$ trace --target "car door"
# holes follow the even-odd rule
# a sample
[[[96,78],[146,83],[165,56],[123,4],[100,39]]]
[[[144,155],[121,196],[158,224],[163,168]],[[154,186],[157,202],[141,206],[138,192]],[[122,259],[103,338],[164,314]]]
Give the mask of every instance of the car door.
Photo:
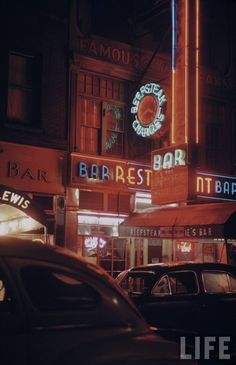
[[[2,260],[0,260],[0,358],[1,364],[3,360],[4,365],[16,365],[14,364],[22,365],[27,363],[26,344],[25,317],[20,299],[16,293],[13,281],[12,281],[6,266]]]
[[[199,287],[196,273],[192,271],[183,270],[185,271],[173,271],[162,275],[153,287],[150,294],[139,307],[139,309],[147,321],[152,325],[163,328],[168,328],[177,329],[194,332],[196,327],[196,317],[198,310],[198,303]]]
[[[217,335],[234,335],[236,326],[236,317],[235,313],[236,303],[236,277],[232,273],[218,270],[204,270],[202,273],[202,277],[204,292],[201,303],[201,332],[206,333],[206,332]]]
[[[27,309],[27,325],[30,363],[37,365],[45,364],[43,365],[55,364],[65,356],[67,352],[75,348],[80,348],[81,359],[86,351],[91,351],[85,346],[106,337],[109,338],[117,328],[117,336],[121,327],[125,327],[129,320],[126,321],[126,314],[119,313],[119,309],[122,308],[114,293],[108,290],[103,282],[99,283],[94,277],[82,271],[78,272],[67,267],[50,263],[34,260],[12,259],[7,262],[15,273],[15,278]],[[102,296],[106,297],[110,300],[103,300]]]

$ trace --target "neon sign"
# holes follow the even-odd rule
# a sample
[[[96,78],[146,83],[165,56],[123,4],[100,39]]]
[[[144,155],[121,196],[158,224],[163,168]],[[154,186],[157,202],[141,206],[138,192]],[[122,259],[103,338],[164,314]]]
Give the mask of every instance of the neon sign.
[[[159,84],[153,83],[143,85],[136,94],[133,100],[131,109],[131,113],[135,115],[135,119],[132,124],[133,128],[137,134],[143,137],[150,137],[156,134],[162,128],[165,117],[165,109],[167,100],[163,90]]]
[[[172,152],[167,152],[163,154],[153,154],[153,170],[156,171],[163,169],[168,169],[172,168],[176,166],[185,166],[186,164],[186,154],[185,150],[181,149],[177,149]]]
[[[88,250],[96,249],[97,247],[102,248],[104,248],[107,242],[101,237],[96,237],[93,236],[85,238],[84,245]]]
[[[119,187],[123,190],[130,189],[142,191],[150,191],[151,187],[151,172],[150,165],[143,164],[139,164],[130,161],[124,162],[119,161],[115,162],[106,160],[97,162],[92,162],[90,159],[89,161],[85,159],[82,161],[76,161],[75,168],[75,173],[73,181],[83,182],[87,184],[90,183],[96,184],[97,186],[101,185],[102,188],[104,188],[104,182],[107,186],[112,185],[112,188]]]
[[[190,253],[192,250],[192,243],[190,242],[185,242],[183,241],[182,243],[182,241],[177,244],[177,249],[182,253]]]
[[[212,199],[217,200],[232,201],[236,201],[236,177],[231,176],[227,176],[215,174],[197,172],[196,181],[196,193],[198,198]]]

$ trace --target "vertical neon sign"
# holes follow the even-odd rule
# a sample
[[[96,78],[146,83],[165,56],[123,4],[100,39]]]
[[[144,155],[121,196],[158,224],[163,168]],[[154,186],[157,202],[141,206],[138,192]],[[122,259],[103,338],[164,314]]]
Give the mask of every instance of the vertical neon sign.
[[[199,0],[196,0],[196,92],[195,90],[196,94],[196,143],[199,143]]]
[[[172,131],[171,135],[172,144],[176,143],[175,142],[175,134],[174,136],[175,130],[175,79],[176,59],[177,39],[177,34],[176,15],[176,1],[172,0],[171,4],[172,10]]]
[[[189,99],[188,97],[189,89],[188,91],[189,83],[189,27],[188,29],[189,23],[189,5],[188,0],[185,0],[185,52],[184,57],[185,61],[184,70],[184,75],[185,91],[184,89],[185,95],[185,143],[189,142],[188,141],[188,118],[189,120],[188,111],[189,113],[188,107],[189,109],[188,103]]]

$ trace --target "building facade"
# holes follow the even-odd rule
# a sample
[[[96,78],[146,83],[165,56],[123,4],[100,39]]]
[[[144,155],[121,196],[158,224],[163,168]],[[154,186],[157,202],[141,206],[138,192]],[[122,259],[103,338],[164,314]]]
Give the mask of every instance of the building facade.
[[[64,226],[62,209],[64,204],[66,167],[68,144],[67,99],[67,59],[68,37],[68,5],[65,1],[56,6],[51,2],[43,2],[39,4],[33,4],[29,1],[18,2],[13,0],[1,7],[1,27],[2,33],[1,50],[0,93],[1,97],[0,118],[1,137],[0,142],[1,159],[0,168],[1,172],[0,181],[7,191],[16,190],[13,197],[17,203],[21,193],[26,193],[45,215],[46,223],[44,227],[31,230],[20,224],[23,218],[18,216],[14,211],[6,217],[5,213],[8,203],[2,195],[1,208],[5,212],[1,215],[2,229],[9,234],[31,232],[34,238],[41,238],[42,232],[45,237],[45,227],[48,240],[53,243],[64,244]]]
[[[224,250],[202,237],[196,247],[184,235],[172,240],[166,227],[164,237],[154,230],[159,227],[158,221],[148,232],[142,230],[142,221],[132,228],[132,235],[119,229],[119,225],[141,209],[174,204],[178,206],[207,203],[218,198],[235,201],[235,131],[235,27],[233,20],[236,5],[231,1],[216,1],[213,8],[209,0],[174,0],[167,5],[150,1],[148,7],[140,1],[133,3],[110,1],[79,0],[42,2],[38,7],[26,0],[22,3],[11,0],[2,13],[3,40],[1,56],[0,111],[1,136],[0,143],[1,169],[0,185],[28,195],[45,213],[47,240],[53,244],[65,246],[101,266],[114,276],[124,269],[137,264],[184,259],[219,260],[226,255]],[[37,238],[45,234],[45,229],[39,228],[27,232]],[[186,165],[181,165],[182,158],[176,150],[185,152]],[[167,169],[154,169],[154,158],[157,166],[164,163]],[[221,12],[227,20],[218,28]],[[209,178],[224,182],[219,186]],[[231,180],[230,188],[222,179]],[[217,187],[219,191],[210,190],[210,181],[213,187]],[[15,233],[9,223],[8,233]],[[5,199],[1,207],[8,205]],[[214,235],[214,240],[223,238]],[[218,195],[221,188],[224,195]]]

